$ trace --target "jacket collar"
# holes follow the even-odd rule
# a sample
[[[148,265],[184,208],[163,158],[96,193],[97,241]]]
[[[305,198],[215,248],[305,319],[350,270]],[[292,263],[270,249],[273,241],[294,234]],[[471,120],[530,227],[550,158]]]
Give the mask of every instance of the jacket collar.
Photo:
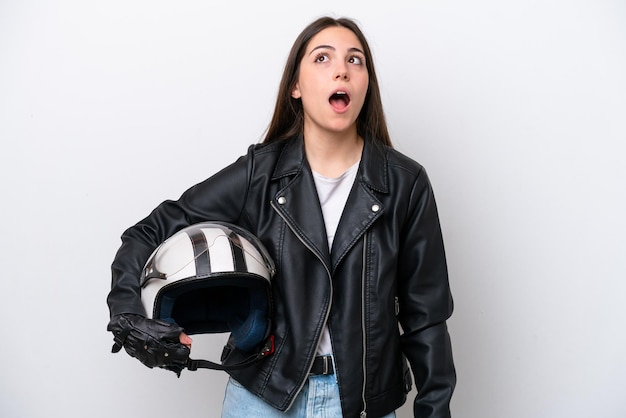
[[[316,201],[314,180],[305,157],[302,137],[298,137],[286,142],[277,162],[272,179],[279,180],[294,176],[286,182],[274,199],[273,207],[298,235],[303,242],[323,261],[329,272],[334,271],[338,264],[357,241],[386,209],[374,192],[388,193],[387,157],[385,147],[376,145],[370,140],[365,140],[359,171],[346,205],[350,212],[350,216],[342,217],[334,237],[332,251],[328,247],[325,228],[320,228],[324,221],[320,210],[312,210],[311,202]]]
[[[368,138],[365,138],[360,167],[359,172],[360,180],[373,190],[383,193],[388,193],[388,170],[387,151],[385,147]],[[306,164],[305,159],[303,137],[301,135],[285,142],[284,147],[275,168],[273,175],[272,180],[276,180],[283,177],[294,175],[301,171]]]

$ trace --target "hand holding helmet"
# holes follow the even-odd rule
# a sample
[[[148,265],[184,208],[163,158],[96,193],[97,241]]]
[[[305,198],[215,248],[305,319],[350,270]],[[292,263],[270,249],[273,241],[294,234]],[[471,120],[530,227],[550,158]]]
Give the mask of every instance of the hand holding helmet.
[[[112,348],[113,353],[120,351],[122,347],[131,356],[136,358],[149,368],[158,367],[172,371],[179,376],[187,364],[190,352],[189,348],[180,342],[180,336],[184,329],[179,326],[165,321],[150,319],[134,314],[122,314],[112,317],[109,323],[107,329],[113,333],[115,342]]]

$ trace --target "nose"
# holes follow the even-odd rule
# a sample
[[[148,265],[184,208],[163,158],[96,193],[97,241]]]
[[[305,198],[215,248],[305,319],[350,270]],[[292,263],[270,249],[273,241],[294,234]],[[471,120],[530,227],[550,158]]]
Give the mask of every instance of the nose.
[[[335,79],[337,80],[341,79],[344,80],[348,80],[349,78],[347,69],[345,65],[341,66],[341,65],[337,67],[335,73]]]

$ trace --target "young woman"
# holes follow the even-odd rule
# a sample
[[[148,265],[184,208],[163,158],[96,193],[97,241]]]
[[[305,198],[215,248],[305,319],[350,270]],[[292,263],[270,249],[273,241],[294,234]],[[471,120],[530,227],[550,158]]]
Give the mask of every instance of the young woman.
[[[263,143],[250,146],[246,155],[210,178],[186,191],[177,201],[166,201],[122,236],[123,243],[113,263],[113,285],[108,301],[113,322],[121,316],[143,317],[138,280],[142,266],[155,247],[183,227],[207,220],[235,223],[255,235],[265,244],[277,267],[272,286],[275,309],[272,329],[276,346],[274,354],[250,367],[231,371],[223,406],[223,417],[310,417],[314,416],[340,417],[393,417],[412,386],[409,364],[418,390],[413,409],[416,417],[450,417],[449,405],[456,379],[446,321],[453,311],[442,238],[433,192],[423,167],[391,148],[371,52],[364,36],[353,20],[324,17],[313,22],[298,36],[290,52],[281,82],[274,114]],[[180,344],[191,345],[190,337],[180,333]],[[226,364],[238,361],[236,354],[223,360]]]

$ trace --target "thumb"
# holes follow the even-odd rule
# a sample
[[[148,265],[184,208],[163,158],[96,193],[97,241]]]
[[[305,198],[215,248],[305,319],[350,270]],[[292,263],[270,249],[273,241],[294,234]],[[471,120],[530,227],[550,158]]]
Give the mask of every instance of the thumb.
[[[181,332],[179,338],[180,343],[186,346],[191,349],[192,340],[186,333],[182,332]]]

